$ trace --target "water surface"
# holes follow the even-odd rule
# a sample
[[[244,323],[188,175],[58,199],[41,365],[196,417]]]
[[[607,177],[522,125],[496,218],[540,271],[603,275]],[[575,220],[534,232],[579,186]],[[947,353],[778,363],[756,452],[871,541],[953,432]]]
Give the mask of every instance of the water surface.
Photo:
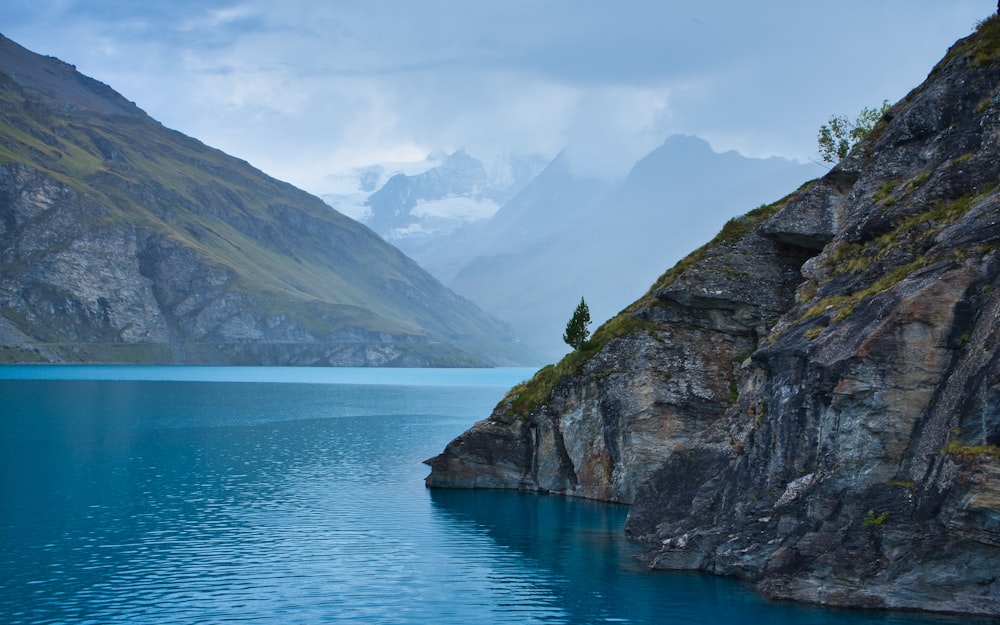
[[[806,623],[825,624],[957,622],[909,615],[838,611],[765,601],[741,583],[705,575],[650,573],[635,563],[636,547],[622,538],[625,507],[515,493],[425,490],[423,461],[492,409],[508,387],[532,375],[528,369],[459,370],[182,367],[0,367],[0,623],[442,623]]]

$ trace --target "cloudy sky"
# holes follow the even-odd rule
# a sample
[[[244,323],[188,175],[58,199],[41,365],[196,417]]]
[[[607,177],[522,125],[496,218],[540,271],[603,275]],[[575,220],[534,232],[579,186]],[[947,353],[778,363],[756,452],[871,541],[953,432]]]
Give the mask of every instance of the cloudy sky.
[[[487,161],[500,153],[535,152],[551,156],[565,147],[580,171],[619,173],[674,132],[707,138],[717,151],[734,149],[748,156],[784,156],[804,161],[815,157],[817,128],[834,113],[855,114],[863,107],[900,99],[922,80],[951,43],[971,32],[975,23],[997,9],[994,0],[766,0],[332,0],[5,0],[2,33],[35,52],[59,57],[118,90],[164,124],[246,160],[270,174],[318,194],[340,191],[344,173],[371,163],[421,161],[431,152],[463,148]]]

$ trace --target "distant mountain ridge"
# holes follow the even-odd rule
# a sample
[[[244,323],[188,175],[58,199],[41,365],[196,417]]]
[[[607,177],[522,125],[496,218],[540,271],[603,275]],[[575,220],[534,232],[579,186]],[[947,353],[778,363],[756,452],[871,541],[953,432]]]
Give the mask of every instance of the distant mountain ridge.
[[[451,155],[440,165],[418,175],[395,174],[365,202],[370,207],[371,216],[365,223],[389,239],[404,236],[410,227],[419,223],[419,217],[412,211],[421,202],[440,200],[451,197],[461,196],[474,201],[491,201],[486,170],[483,164],[469,155],[463,149]]]
[[[390,164],[374,164],[355,170],[354,192],[325,194],[321,196],[329,205],[356,218],[370,227],[388,241],[409,246],[413,238],[419,247],[421,239],[449,233],[466,225],[487,219],[504,203],[516,194],[546,166],[548,160],[536,155],[498,154],[488,164],[461,149],[449,154],[441,151],[430,154],[424,163]]]
[[[475,241],[471,246],[481,251],[476,259],[463,267],[447,285],[512,325],[518,337],[553,360],[568,351],[561,339],[563,329],[580,297],[585,296],[595,323],[600,324],[633,301],[666,268],[709,239],[729,219],[741,214],[747,207],[774,201],[787,191],[820,174],[822,168],[780,158],[754,159],[733,152],[717,153],[701,138],[673,135],[634,165],[624,180],[616,184],[575,176],[570,168],[553,169],[540,188],[527,189],[502,208],[491,221],[504,223],[503,231],[487,242]]]
[[[581,295],[587,299],[595,322],[609,318],[635,298],[667,267],[708,239],[728,220],[751,206],[773,201],[792,188],[823,173],[823,167],[778,158],[754,159],[733,152],[717,153],[701,138],[675,135],[634,164],[623,181],[576,174],[567,156],[560,154],[505,202],[489,219],[448,229],[418,232],[415,198],[448,193],[458,195],[483,183],[482,165],[463,152],[451,156],[460,167],[439,167],[419,176],[395,176],[369,197],[374,214],[364,222],[393,242],[448,286],[512,325],[516,337],[551,360],[566,352],[560,334]],[[408,225],[415,227],[407,236],[399,236]]]
[[[247,164],[159,124],[108,86],[82,75],[58,59],[39,56],[0,36],[0,361],[135,362],[334,365],[477,366],[526,362],[527,354],[512,338],[508,327],[449,290],[368,229],[302,191],[267,176]]]

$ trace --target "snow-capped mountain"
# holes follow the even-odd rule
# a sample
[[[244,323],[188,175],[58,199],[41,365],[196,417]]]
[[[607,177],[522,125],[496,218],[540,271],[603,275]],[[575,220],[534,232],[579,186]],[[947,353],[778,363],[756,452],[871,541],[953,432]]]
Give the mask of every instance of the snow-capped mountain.
[[[377,190],[364,196],[362,221],[407,254],[446,285],[512,325],[517,337],[547,358],[556,359],[566,350],[561,341],[563,326],[582,295],[587,299],[596,326],[640,295],[669,266],[711,238],[727,220],[780,197],[803,182],[824,173],[821,167],[780,158],[755,159],[733,152],[717,153],[700,137],[674,136],[633,165],[626,178],[617,180],[580,175],[563,153],[547,164],[537,157],[499,159],[490,168],[464,151],[430,159],[423,171],[406,173],[375,166],[359,172],[358,184]]]
[[[547,163],[544,157],[500,155],[488,166],[463,149],[450,154],[431,154],[421,170],[418,163],[405,168],[394,168],[390,165],[372,165],[357,171],[356,193],[324,196],[328,204],[366,224],[387,240],[408,251],[427,237],[441,236],[468,224],[487,220],[508,200],[536,176]]]

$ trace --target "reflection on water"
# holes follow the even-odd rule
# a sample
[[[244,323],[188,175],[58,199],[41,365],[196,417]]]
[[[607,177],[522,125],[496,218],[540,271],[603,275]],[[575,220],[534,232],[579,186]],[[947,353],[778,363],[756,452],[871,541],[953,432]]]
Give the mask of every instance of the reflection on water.
[[[642,547],[625,539],[622,531],[628,508],[546,495],[490,491],[436,490],[431,491],[432,504],[442,522],[441,532],[451,535],[457,544],[471,536],[486,538],[541,574],[545,590],[565,614],[567,623],[623,622],[649,624],[663,623],[680,624],[722,623],[810,625],[858,625],[864,623],[895,625],[988,623],[993,621],[942,616],[938,617],[898,613],[839,610],[766,600],[743,582],[694,572],[651,572],[637,560]]]
[[[662,580],[646,574],[635,559],[637,548],[623,539],[622,529],[627,511],[625,507],[539,495],[489,491],[432,490],[431,500],[442,521],[442,531],[459,539],[464,536],[485,537],[535,571],[544,572],[544,587],[566,614],[567,622],[576,623],[599,622],[620,619],[635,623],[660,622],[657,617],[678,616],[656,608],[659,603],[655,594],[643,596],[645,585],[651,590],[662,587]]]
[[[265,372],[255,372],[252,383],[182,380],[175,369],[164,380],[0,380],[0,623],[64,623],[476,623],[892,623],[929,622],[896,615],[836,612],[767,602],[739,583],[700,574],[649,574],[632,557],[637,547],[623,540],[624,507],[516,493],[424,490],[422,461],[486,413],[524,372],[485,371],[435,386],[432,376],[396,385],[337,382],[298,384]],[[238,371],[211,370],[212,379],[237,377]]]

